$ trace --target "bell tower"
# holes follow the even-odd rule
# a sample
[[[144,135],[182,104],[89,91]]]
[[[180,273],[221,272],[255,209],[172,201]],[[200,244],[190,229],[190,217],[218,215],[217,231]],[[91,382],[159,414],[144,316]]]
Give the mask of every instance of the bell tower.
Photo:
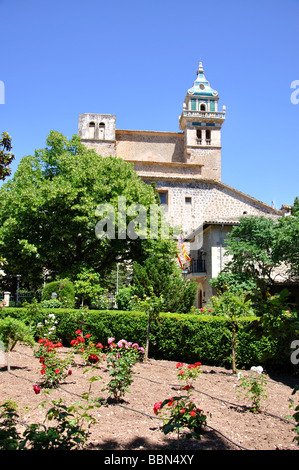
[[[200,61],[197,72],[197,76],[192,88],[188,89],[183,106],[183,110],[179,120],[180,129],[184,131],[184,156],[186,162],[201,165],[201,177],[208,179],[221,180],[221,127],[225,119],[225,106],[223,106],[222,111],[218,111],[218,103],[219,97],[217,91],[211,88],[210,84],[206,79],[202,63]]]

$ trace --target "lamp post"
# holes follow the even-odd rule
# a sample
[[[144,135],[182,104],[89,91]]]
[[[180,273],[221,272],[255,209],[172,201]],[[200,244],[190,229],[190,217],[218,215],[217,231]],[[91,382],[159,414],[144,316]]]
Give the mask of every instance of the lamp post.
[[[18,307],[19,301],[19,285],[21,277],[21,275],[19,274],[16,275],[17,279],[17,286],[16,301],[16,307]]]

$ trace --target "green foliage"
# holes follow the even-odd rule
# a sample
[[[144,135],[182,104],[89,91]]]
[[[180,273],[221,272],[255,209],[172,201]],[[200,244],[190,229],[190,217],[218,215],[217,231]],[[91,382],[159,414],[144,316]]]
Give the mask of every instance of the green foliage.
[[[19,416],[16,403],[10,400],[6,400],[0,404],[0,450],[16,450],[19,448],[19,444],[21,437],[19,432],[17,429],[18,420]]]
[[[10,373],[10,353],[19,341],[25,343],[32,345],[34,344],[34,339],[31,331],[29,327],[21,320],[15,319],[9,316],[5,316],[7,317],[0,319],[0,340],[3,344],[6,351],[8,351],[7,364],[7,368]]]
[[[239,272],[233,272],[229,271],[229,267],[223,269],[216,278],[211,279],[209,282],[212,287],[216,290],[217,295],[219,295],[228,289],[232,292],[234,292],[237,294],[245,294],[253,299],[259,296],[259,292],[260,290],[256,283],[256,281],[249,273]]]
[[[33,345],[34,341],[31,332],[29,328],[23,321],[15,319],[7,315],[4,319],[0,319],[0,338],[3,343],[5,347],[6,351],[12,351],[15,346],[18,342],[21,342]]]
[[[151,295],[149,296],[144,295],[142,299],[140,299],[135,295],[130,305],[137,310],[143,311],[147,314],[148,318],[147,333],[146,339],[145,356],[145,360],[148,360],[149,349],[151,322],[157,322],[159,315],[163,308],[164,300],[163,296],[157,297],[151,291]]]
[[[112,397],[115,402],[119,402],[129,390],[130,386],[133,382],[133,373],[134,375],[133,367],[134,365],[140,357],[140,351],[138,346],[135,342],[136,347],[130,343],[130,346],[126,340],[120,340],[117,345],[113,342],[116,338],[111,338],[108,340],[109,348],[106,356],[107,366],[109,370],[110,382],[102,389],[108,391],[110,397]]]
[[[40,307],[43,308],[51,308],[49,309],[56,308],[61,308],[63,307],[62,302],[57,299],[58,298],[54,298],[49,300],[44,300],[40,302]]]
[[[0,140],[0,180],[3,180],[11,174],[11,170],[9,166],[11,164],[15,157],[14,156],[11,152],[12,149],[11,138],[7,132],[2,132],[2,134]]]
[[[279,261],[284,262],[287,269],[287,273],[290,279],[298,279],[299,273],[299,217],[297,212],[295,217],[286,217],[279,219],[278,223],[277,232],[277,236],[275,254]]]
[[[55,344],[47,339],[43,338],[39,340],[40,346],[35,354],[39,358],[41,365],[41,372],[43,379],[43,387],[47,388],[51,388],[55,387],[63,380],[72,373],[70,367],[73,361],[73,357],[69,355],[63,358],[57,352],[57,348],[62,347],[62,343],[57,343]]]
[[[255,316],[255,312],[253,304],[251,300],[245,295],[237,292],[233,290],[228,289],[219,296],[215,296],[210,299],[209,306],[211,310],[212,315],[222,316],[228,318],[233,321],[237,321],[238,317],[246,317]]]
[[[224,317],[229,319],[231,325],[232,337],[232,367],[233,373],[236,373],[236,363],[237,345],[238,343],[237,338],[238,326],[240,317],[244,317],[249,316],[254,314],[251,301],[244,296],[228,289],[222,294],[218,297],[212,298],[211,303],[212,308],[211,309],[213,315],[220,315]]]
[[[79,305],[84,306],[84,303],[90,304],[95,301],[104,290],[100,286],[100,275],[94,271],[94,269],[83,268],[75,277],[74,286],[76,296],[80,297],[81,301]]]
[[[194,282],[186,281],[183,277],[174,259],[173,253],[168,253],[158,256],[154,254],[146,259],[143,264],[137,263],[134,264],[134,294],[141,299],[144,295],[149,296],[153,294],[157,297],[163,296],[164,300],[164,304],[163,311],[183,313],[189,313],[194,301],[196,293],[196,285]]]
[[[75,304],[75,291],[73,283],[67,279],[62,279],[64,280],[54,281],[45,285],[42,295],[42,301],[50,301],[53,293],[57,293],[57,299],[61,304],[62,307],[73,308]]]
[[[87,440],[88,430],[83,427],[86,422],[92,424],[96,421],[89,415],[88,410],[93,407],[87,406],[86,408],[79,403],[75,403],[69,406],[64,405],[61,399],[51,401],[52,406],[47,410],[45,419],[46,425],[42,423],[29,425],[22,434],[18,429],[19,425],[19,417],[17,404],[10,401],[6,401],[0,405],[0,450],[73,450],[82,448]],[[55,421],[54,426],[49,426],[49,421]],[[44,407],[45,403],[40,404]]]
[[[251,401],[251,411],[256,412],[261,412],[261,401],[267,398],[266,387],[266,380],[263,374],[263,368],[260,366],[256,367],[252,366],[249,374],[245,375],[241,372],[238,373],[238,379],[239,383],[236,385],[235,390],[238,396],[243,396],[248,397]]]
[[[134,295],[134,288],[131,286],[127,287],[124,287],[120,289],[116,297],[117,306],[119,310],[130,310],[131,308],[131,302],[132,298]]]
[[[280,217],[277,221],[264,217],[251,217],[240,218],[240,224],[233,227],[232,231],[227,235],[225,246],[228,254],[232,257],[231,261],[227,264],[216,280],[211,281],[212,286],[221,291],[228,287],[253,293],[255,297],[258,296],[264,300],[268,290],[268,286],[274,284],[277,273],[280,272],[291,279],[298,278],[299,272],[299,217]],[[295,200],[293,213],[297,216],[297,201]]]
[[[177,396],[154,404],[154,411],[156,415],[160,415],[163,419],[163,424],[162,429],[165,435],[173,432],[177,432],[177,449],[179,449],[179,441],[182,436],[188,439],[193,438],[200,440],[203,433],[203,428],[207,423],[207,418],[201,409],[197,408],[192,399],[188,396]]]
[[[151,357],[158,359],[174,360],[189,363],[196,361],[209,365],[231,366],[231,345],[232,337],[231,324],[228,318],[217,316],[193,314],[179,314],[162,312],[159,316],[159,323],[152,323],[150,335]],[[148,316],[144,312],[112,311],[96,311],[90,310],[84,311],[73,309],[48,309],[41,312],[36,319],[38,323],[50,313],[54,313],[57,321],[56,330],[57,337],[66,345],[74,338],[75,332],[82,324],[85,332],[89,332],[97,340],[104,344],[109,337],[125,338],[129,341],[136,341],[140,344],[145,345],[148,321]],[[253,316],[248,318],[240,317],[238,324],[238,340],[237,359],[238,367],[249,367],[253,364],[259,363],[265,367],[278,369],[290,367],[290,346],[297,332],[291,329],[287,335],[271,336],[263,330],[259,317]],[[10,307],[0,310],[0,318],[9,314],[12,318],[21,319],[28,324],[32,321],[32,317],[27,316],[26,309]]]
[[[240,218],[240,224],[234,227],[227,237],[225,247],[229,255],[232,255],[232,259],[227,265],[225,270],[237,274],[241,274],[247,278],[252,278],[256,284],[262,291],[266,291],[266,283],[273,282],[272,278],[274,269],[280,264],[274,255],[273,247],[275,246],[277,222],[269,218],[263,217],[252,217]]]
[[[110,272],[115,263],[145,258],[149,246],[155,246],[157,241],[122,239],[118,237],[118,220],[116,216],[115,238],[98,239],[94,233],[100,215],[96,208],[103,203],[109,204],[118,213],[118,196],[124,196],[127,208],[134,203],[138,203],[148,209],[156,200],[153,188],[141,181],[131,164],[117,157],[102,157],[82,144],[79,137],[75,135],[69,139],[55,131],[51,131],[46,140],[46,147],[35,151],[34,156],[27,156],[22,159],[12,179],[4,184],[0,190],[0,256],[6,257],[9,264],[9,274],[22,274],[22,282],[40,286],[44,268],[50,271],[54,279],[67,277],[72,279],[82,266],[92,268],[97,272]],[[127,215],[126,226],[136,217]]]
[[[298,217],[299,215],[299,198],[297,197],[295,197],[294,203],[291,209],[291,211],[292,215]]]
[[[284,341],[292,335],[298,338],[299,330],[299,323],[298,312],[294,311],[288,303],[289,295],[289,290],[285,289],[278,294],[274,295],[269,294],[264,302],[259,304],[259,308],[261,317],[260,322],[264,334],[274,338],[278,338],[283,341]],[[288,349],[287,344],[286,347]]]

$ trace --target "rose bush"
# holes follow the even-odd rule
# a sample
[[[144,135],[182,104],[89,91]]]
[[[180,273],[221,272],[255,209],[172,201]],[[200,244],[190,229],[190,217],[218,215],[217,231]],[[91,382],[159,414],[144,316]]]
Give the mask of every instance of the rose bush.
[[[177,446],[179,449],[179,440],[182,436],[189,439],[194,438],[200,441],[203,428],[206,424],[207,417],[203,412],[203,410],[198,408],[189,396],[177,396],[165,400],[162,402],[155,402],[153,409],[154,413],[163,419],[162,429],[165,435],[166,435],[172,432],[177,432]]]
[[[178,379],[185,382],[185,386],[182,388],[187,391],[193,388],[194,386],[194,382],[198,377],[198,375],[202,372],[200,368],[201,367],[201,363],[199,362],[195,362],[197,363],[186,365],[182,363],[177,363],[176,368],[178,369],[178,373],[177,375]]]
[[[40,345],[35,355],[39,357],[39,361],[41,365],[41,370],[40,372],[43,378],[43,386],[47,388],[55,387],[56,386],[69,375],[73,374],[70,367],[73,362],[73,356],[68,354],[64,360],[57,353],[57,349],[62,347],[62,342],[54,343],[48,339],[42,338],[38,340],[39,345]]]
[[[100,362],[103,358],[102,350],[104,346],[99,342],[97,343],[93,342],[91,334],[87,334],[82,337],[82,332],[79,328],[75,333],[77,335],[76,339],[71,340],[70,344],[73,349],[84,359],[85,363],[89,363],[89,356],[93,354],[98,356]]]

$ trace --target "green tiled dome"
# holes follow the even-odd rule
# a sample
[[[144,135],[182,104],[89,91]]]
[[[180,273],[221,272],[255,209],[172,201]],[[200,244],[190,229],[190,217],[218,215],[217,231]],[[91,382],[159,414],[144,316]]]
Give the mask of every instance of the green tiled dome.
[[[197,72],[197,77],[193,85],[193,87],[188,90],[188,95],[191,95],[207,97],[210,96],[210,97],[214,97],[218,96],[218,92],[210,87],[210,85],[206,78],[205,79],[204,71],[203,67],[201,62],[200,61]]]

